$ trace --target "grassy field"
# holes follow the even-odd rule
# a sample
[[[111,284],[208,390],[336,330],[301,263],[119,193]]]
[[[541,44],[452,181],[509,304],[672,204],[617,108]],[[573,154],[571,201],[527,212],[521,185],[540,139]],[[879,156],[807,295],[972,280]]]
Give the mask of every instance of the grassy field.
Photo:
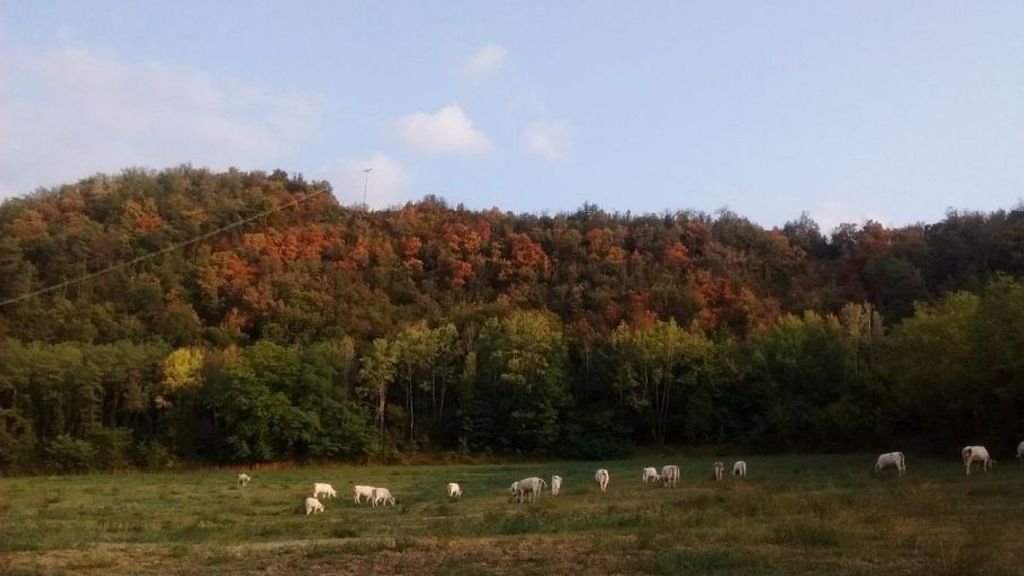
[[[1007,460],[990,473],[966,478],[958,461],[908,458],[908,476],[871,475],[872,455],[781,456],[748,458],[750,478],[713,482],[710,458],[661,457],[598,463],[563,462],[505,465],[398,466],[336,466],[255,472],[248,489],[236,489],[234,472],[224,471],[0,479],[0,573],[7,574],[580,574],[1024,574],[1024,467]],[[523,504],[510,503],[505,491],[512,479],[557,473],[564,477],[563,495]],[[353,483],[388,486],[399,500],[395,508],[379,509],[353,504],[350,495]],[[332,482],[340,498],[325,502],[326,513],[308,518],[295,512],[314,480]],[[676,489],[639,486],[641,466],[680,463],[683,483]],[[597,467],[609,468],[612,480],[607,494],[599,494],[591,476]],[[460,502],[448,503],[442,494],[447,481],[460,481],[466,494]]]

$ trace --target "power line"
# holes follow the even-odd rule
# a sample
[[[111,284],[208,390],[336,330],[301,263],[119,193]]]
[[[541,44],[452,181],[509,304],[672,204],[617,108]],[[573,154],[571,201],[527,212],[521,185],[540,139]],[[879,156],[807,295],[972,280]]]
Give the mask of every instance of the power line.
[[[295,206],[325,192],[326,188],[311,193],[277,207],[269,209],[249,217],[157,251],[137,257],[79,277],[33,291],[23,295],[0,302],[0,307],[15,303],[42,294],[55,291],[69,286],[89,280],[116,270],[124,269],[139,263],[168,253],[192,244],[200,242],[222,233]]]

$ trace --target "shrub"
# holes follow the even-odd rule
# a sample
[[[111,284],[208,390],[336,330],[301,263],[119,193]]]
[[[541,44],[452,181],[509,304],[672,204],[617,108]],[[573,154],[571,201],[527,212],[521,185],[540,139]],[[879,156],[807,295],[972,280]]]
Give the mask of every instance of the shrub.
[[[171,469],[175,467],[177,463],[176,459],[169,449],[164,445],[153,440],[152,442],[140,443],[135,446],[134,453],[135,464],[148,470],[162,470]]]
[[[582,413],[573,415],[568,423],[563,426],[563,439],[557,452],[560,456],[571,459],[594,460],[620,458],[632,452],[633,448],[626,429],[617,424],[611,411],[595,411],[591,413]]]
[[[95,457],[91,467],[106,470],[113,470],[122,469],[129,466],[128,453],[131,446],[132,434],[131,429],[121,428],[110,428],[96,427],[86,432],[86,439],[95,449]]]
[[[13,410],[0,410],[0,470],[11,472],[22,471],[30,466],[35,446],[35,435],[30,421],[18,414]]]
[[[73,438],[69,435],[62,435],[49,442],[43,449],[45,467],[57,473],[80,473],[89,471],[96,463],[97,449],[88,441]]]

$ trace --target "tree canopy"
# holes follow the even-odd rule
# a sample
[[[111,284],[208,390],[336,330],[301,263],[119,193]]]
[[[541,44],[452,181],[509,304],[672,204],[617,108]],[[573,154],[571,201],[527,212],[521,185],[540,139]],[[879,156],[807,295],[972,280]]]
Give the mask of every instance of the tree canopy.
[[[176,458],[239,461],[303,458],[361,458],[420,450],[476,450],[595,457],[644,443],[738,444],[766,449],[863,447],[903,439],[942,449],[969,439],[1007,442],[1024,433],[1024,283],[1024,208],[988,213],[951,212],[940,222],[891,229],[874,222],[841,225],[827,235],[805,214],[777,229],[766,229],[731,212],[607,213],[592,205],[554,216],[471,210],[431,197],[379,212],[338,206],[326,182],[309,182],[281,171],[217,173],[185,166],[158,172],[131,169],[113,177],[102,175],[0,203],[0,302],[60,284],[60,288],[0,306],[0,468],[69,467],[166,466]],[[119,266],[320,191],[303,203],[158,256]],[[113,267],[112,271],[78,282],[62,283]]]

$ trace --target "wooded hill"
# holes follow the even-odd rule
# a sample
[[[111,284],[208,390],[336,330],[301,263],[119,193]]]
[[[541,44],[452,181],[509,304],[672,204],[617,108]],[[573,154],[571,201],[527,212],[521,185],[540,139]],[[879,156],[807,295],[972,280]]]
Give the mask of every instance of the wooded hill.
[[[994,449],[1024,436],[1024,288],[1024,210],[950,214],[938,223],[897,228],[844,224],[826,237],[806,215],[769,231],[733,213],[668,212],[656,215],[609,214],[592,205],[554,216],[471,210],[431,197],[390,210],[370,211],[339,206],[325,182],[308,182],[281,172],[216,172],[183,167],[159,172],[132,170],[36,193],[0,204],[0,301],[6,301],[156,252],[307,196],[302,203],[168,253],[0,307],[0,467],[7,469],[161,466],[180,458],[224,461],[356,457],[424,450],[460,450],[604,456],[644,443],[737,444],[759,449],[884,447],[903,439],[943,450],[985,440]]]

